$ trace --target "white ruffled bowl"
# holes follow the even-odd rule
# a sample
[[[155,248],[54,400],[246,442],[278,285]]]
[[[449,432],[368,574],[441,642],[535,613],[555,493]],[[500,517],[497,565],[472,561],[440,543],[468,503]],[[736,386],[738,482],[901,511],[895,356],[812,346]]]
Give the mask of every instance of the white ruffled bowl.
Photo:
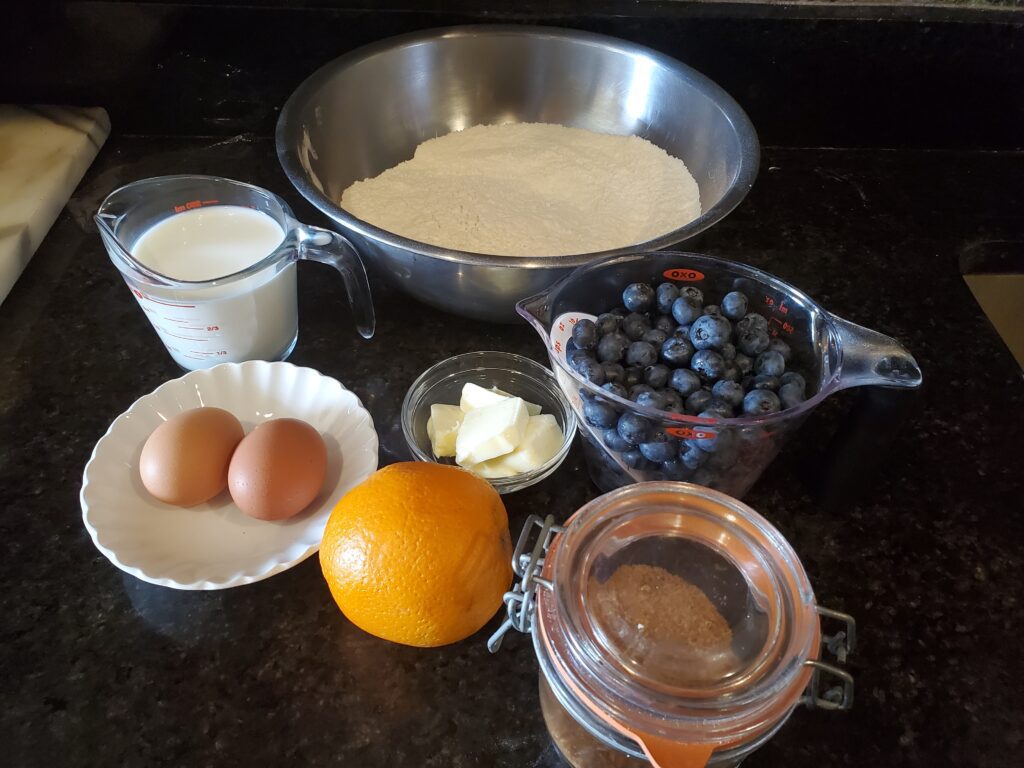
[[[378,440],[371,417],[355,395],[337,381],[310,369],[282,362],[249,361],[195,371],[164,384],[138,400],[114,422],[98,442],[85,468],[81,496],[84,523],[98,549],[118,568],[150,583],[186,590],[214,590],[257,582],[294,566],[317,551],[330,512],[342,495],[374,473],[378,464]],[[218,406],[236,415],[248,434],[258,423],[272,418],[291,417],[305,420],[320,432],[327,446],[328,464],[324,488],[310,506],[295,518],[280,522],[258,521],[247,516],[233,503],[227,491],[209,502],[187,509],[158,502],[143,488],[137,465],[144,442],[159,424],[181,411],[203,406]]]

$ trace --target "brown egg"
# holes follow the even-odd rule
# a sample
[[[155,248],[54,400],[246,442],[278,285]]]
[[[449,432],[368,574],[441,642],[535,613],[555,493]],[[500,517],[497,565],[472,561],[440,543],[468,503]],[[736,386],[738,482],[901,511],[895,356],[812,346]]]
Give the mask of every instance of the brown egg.
[[[327,461],[325,445],[318,431],[305,422],[297,419],[283,418],[265,422],[256,427],[238,446],[231,460],[228,476],[228,485],[232,498],[242,511],[255,518],[265,520],[284,520],[301,512],[319,493],[324,483]]]
[[[207,501],[224,490],[228,481],[228,469],[233,451],[245,435],[243,428],[237,419],[229,412],[216,407],[202,407],[179,413],[158,426],[144,444],[140,458],[139,469],[143,485],[158,500],[171,504],[188,507]]]

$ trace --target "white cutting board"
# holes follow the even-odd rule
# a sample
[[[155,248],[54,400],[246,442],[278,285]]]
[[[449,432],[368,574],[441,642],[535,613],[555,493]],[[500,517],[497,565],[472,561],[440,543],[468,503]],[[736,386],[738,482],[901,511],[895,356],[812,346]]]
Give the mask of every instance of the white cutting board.
[[[0,303],[6,297],[57,217],[110,133],[109,117],[103,108],[0,105]]]

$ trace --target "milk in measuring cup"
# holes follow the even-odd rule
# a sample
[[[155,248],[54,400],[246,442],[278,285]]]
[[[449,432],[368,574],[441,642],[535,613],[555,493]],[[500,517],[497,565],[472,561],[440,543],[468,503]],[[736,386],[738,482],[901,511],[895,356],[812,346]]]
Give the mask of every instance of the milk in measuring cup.
[[[241,280],[218,285],[217,279],[246,269],[275,251],[285,238],[284,230],[272,217],[251,208],[216,204],[179,213],[164,219],[145,231],[131,248],[132,256],[148,268],[177,281],[211,281],[165,289],[154,285],[132,291],[177,363],[187,369],[206,368],[220,363],[255,359],[278,360],[288,352],[297,335],[295,264],[291,262],[273,265]]]

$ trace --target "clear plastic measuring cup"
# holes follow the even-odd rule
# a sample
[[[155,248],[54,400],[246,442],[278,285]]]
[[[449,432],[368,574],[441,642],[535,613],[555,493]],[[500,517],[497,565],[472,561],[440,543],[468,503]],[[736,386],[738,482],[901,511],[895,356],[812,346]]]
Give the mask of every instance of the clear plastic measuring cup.
[[[268,190],[216,176],[175,175],[140,180],[115,190],[102,202],[95,219],[107,251],[174,360],[185,369],[193,370],[253,359],[284,360],[296,345],[298,328],[295,262],[301,260],[319,261],[335,268],[343,277],[358,332],[365,338],[372,338],[375,323],[372,299],[364,266],[352,245],[342,235],[298,222],[286,202]],[[279,225],[285,237],[273,252],[239,272],[207,280],[177,280],[145,266],[132,255],[133,246],[152,226],[170,217],[200,208],[219,205],[242,206],[266,214]]]
[[[600,259],[579,268],[541,294],[521,301],[516,307],[545,341],[556,375],[577,412],[588,467],[595,484],[604,491],[635,482],[654,480],[685,480],[739,497],[746,493],[809,413],[831,394],[845,388],[868,385],[909,388],[921,385],[921,370],[909,352],[895,340],[832,315],[798,289],[765,272],[743,264],[694,253],[655,252]],[[655,286],[665,281],[701,288],[709,304],[718,302],[729,291],[741,291],[749,297],[749,309],[765,317],[771,335],[784,339],[793,351],[786,369],[800,371],[807,380],[807,399],[793,407],[767,415],[720,419],[662,411],[622,398],[581,378],[565,357],[573,326],[581,318],[593,318],[622,304],[622,290],[631,283],[645,282]],[[602,408],[605,423],[597,423],[584,412],[584,399],[598,399],[614,411],[614,418],[628,412],[647,419],[650,439],[678,444],[679,456],[691,448],[700,449],[703,462],[694,469],[676,460],[658,464],[642,459],[615,439],[612,414]]]

